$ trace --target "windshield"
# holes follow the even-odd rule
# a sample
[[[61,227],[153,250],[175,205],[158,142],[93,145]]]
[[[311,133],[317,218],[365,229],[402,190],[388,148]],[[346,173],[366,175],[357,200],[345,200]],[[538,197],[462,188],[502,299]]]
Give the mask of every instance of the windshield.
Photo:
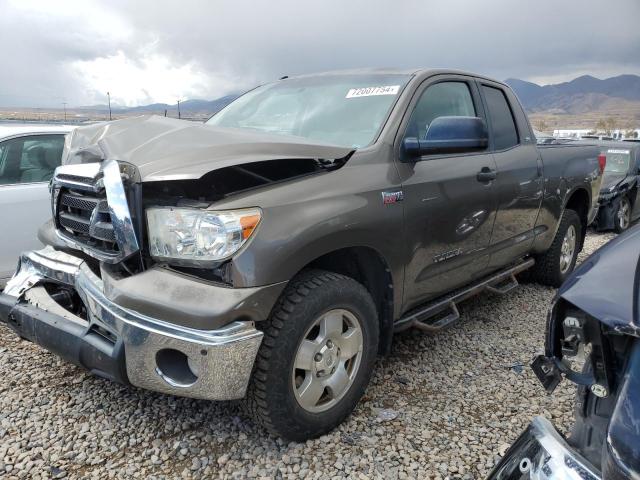
[[[628,172],[630,163],[630,150],[614,149],[608,149],[602,152],[606,155],[606,163],[605,172],[610,173],[614,173],[625,174]]]
[[[403,87],[409,79],[408,75],[379,75],[337,75],[287,79],[259,87],[240,97],[209,119],[208,124],[226,127],[252,129],[275,134],[300,136],[313,141],[354,148],[366,146],[374,141]]]

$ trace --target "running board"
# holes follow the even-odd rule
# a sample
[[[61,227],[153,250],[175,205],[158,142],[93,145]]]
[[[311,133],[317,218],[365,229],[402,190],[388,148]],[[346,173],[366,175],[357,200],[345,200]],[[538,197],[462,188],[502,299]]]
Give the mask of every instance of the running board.
[[[519,285],[515,275],[533,266],[535,261],[531,258],[519,264],[482,279],[476,283],[470,285],[432,302],[411,312],[396,322],[393,330],[397,332],[413,327],[432,333],[439,331],[449,326],[458,320],[460,316],[457,304],[486,290],[496,294],[507,294]]]

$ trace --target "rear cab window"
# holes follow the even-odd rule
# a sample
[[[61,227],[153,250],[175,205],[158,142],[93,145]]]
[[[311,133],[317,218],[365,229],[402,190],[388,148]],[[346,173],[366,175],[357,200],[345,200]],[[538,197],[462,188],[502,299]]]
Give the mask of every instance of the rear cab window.
[[[494,150],[505,150],[514,147],[520,143],[518,132],[512,110],[505,94],[501,89],[485,85],[481,86],[487,108],[487,112],[491,125],[491,133],[493,137],[493,146]]]

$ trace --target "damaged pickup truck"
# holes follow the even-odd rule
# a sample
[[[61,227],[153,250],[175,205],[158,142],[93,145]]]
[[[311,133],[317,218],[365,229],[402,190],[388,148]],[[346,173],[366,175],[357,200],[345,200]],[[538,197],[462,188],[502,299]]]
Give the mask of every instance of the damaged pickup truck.
[[[638,207],[640,196],[640,189],[638,183],[640,176],[640,144],[633,142],[600,142],[601,154],[605,155],[607,160],[599,198],[599,211],[594,223],[598,230],[606,230],[613,229],[619,233],[627,229],[633,221],[640,217],[640,211]]]
[[[227,106],[203,125],[157,117],[137,117],[77,129],[67,141],[64,165],[57,169],[51,185],[52,222],[39,233],[47,248],[22,254],[17,272],[0,297],[0,318],[21,336],[102,377],[169,394],[214,400],[245,399],[249,412],[271,432],[298,441],[329,432],[353,410],[370,380],[376,355],[390,351],[393,331],[414,327],[432,333],[459,319],[458,302],[484,290],[505,294],[517,285],[516,274],[529,268],[534,279],[557,288],[573,269],[589,223],[594,219],[605,160],[594,145],[538,145],[522,108],[507,85],[476,75],[444,70],[398,71],[378,70],[322,74],[289,78],[254,89]]]

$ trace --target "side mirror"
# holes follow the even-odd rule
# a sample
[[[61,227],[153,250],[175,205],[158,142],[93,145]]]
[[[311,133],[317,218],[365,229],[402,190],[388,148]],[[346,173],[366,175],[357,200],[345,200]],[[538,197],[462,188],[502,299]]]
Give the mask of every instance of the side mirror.
[[[414,137],[408,137],[403,140],[403,156],[406,161],[415,161],[416,157],[428,154],[449,153],[461,153],[486,149],[488,145],[488,134],[486,125],[483,119],[476,117],[444,116],[433,120],[428,129],[424,140],[420,140]]]

